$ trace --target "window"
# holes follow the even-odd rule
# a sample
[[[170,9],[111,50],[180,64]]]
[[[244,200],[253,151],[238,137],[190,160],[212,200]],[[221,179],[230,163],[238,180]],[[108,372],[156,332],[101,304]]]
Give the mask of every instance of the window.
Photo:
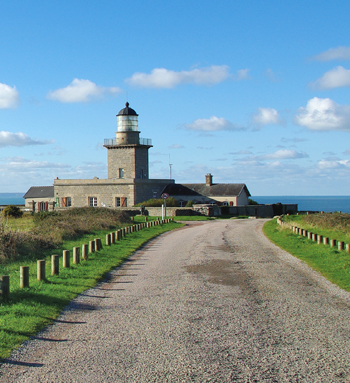
[[[61,206],[64,207],[70,207],[71,205],[71,197],[62,197],[61,200]]]
[[[89,206],[92,207],[97,207],[97,197],[90,197],[88,198]]]
[[[157,193],[155,190],[153,193],[153,198],[156,199],[157,197]]]
[[[116,197],[115,200],[115,206],[118,207],[127,207],[127,198],[125,197]]]
[[[119,178],[124,178],[124,168],[119,168]]]

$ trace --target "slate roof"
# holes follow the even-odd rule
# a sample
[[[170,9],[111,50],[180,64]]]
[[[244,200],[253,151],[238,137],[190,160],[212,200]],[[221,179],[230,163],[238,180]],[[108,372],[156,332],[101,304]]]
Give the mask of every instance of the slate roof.
[[[54,196],[54,186],[36,186],[30,188],[23,197],[24,198],[53,198]]]
[[[205,196],[209,197],[220,196],[238,196],[244,189],[249,197],[251,195],[245,184],[212,184],[211,186],[204,184],[168,184],[162,192],[167,193],[171,196],[181,195],[192,196]]]

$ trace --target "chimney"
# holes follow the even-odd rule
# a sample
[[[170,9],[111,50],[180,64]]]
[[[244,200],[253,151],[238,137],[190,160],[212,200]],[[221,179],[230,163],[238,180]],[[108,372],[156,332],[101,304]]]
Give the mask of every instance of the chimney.
[[[205,177],[206,177],[206,184],[207,186],[211,186],[213,184],[212,180],[213,178],[212,174],[208,173]]]

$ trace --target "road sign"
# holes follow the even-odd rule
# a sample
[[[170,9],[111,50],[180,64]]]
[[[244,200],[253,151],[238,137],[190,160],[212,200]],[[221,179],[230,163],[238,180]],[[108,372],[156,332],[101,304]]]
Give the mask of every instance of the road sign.
[[[162,196],[163,199],[165,199],[169,198],[169,194],[167,193],[163,193]]]

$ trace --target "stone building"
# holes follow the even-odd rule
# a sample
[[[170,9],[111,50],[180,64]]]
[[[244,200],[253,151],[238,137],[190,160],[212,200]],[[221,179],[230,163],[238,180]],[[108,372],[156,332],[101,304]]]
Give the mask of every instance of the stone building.
[[[125,207],[130,207],[140,202],[153,198],[160,198],[163,189],[169,184],[174,183],[174,180],[168,179],[149,179],[149,172],[148,151],[152,146],[151,139],[139,138],[140,132],[138,129],[138,115],[131,107],[130,109],[128,101],[125,107],[117,114],[117,130],[115,138],[104,140],[104,146],[107,150],[108,162],[108,179],[100,179],[96,177],[92,179],[60,179],[58,178],[54,180],[54,199],[57,207],[67,207],[71,206],[78,207],[88,206]]]
[[[117,114],[117,129],[115,138],[104,140],[104,146],[107,150],[108,164],[108,179],[100,179],[96,176],[92,179],[61,179],[57,177],[54,181],[53,186],[39,187],[31,187],[25,195],[25,207],[33,211],[52,210],[56,207],[60,208],[93,206],[98,207],[125,208],[153,198],[160,198],[164,192],[178,200],[181,206],[185,205],[189,200],[201,204],[222,204],[232,206],[247,205],[250,194],[245,184],[214,184],[212,174],[206,174],[206,184],[175,184],[174,179],[149,179],[149,150],[152,146],[151,139],[140,138],[138,127],[138,115],[126,102],[126,106]]]

